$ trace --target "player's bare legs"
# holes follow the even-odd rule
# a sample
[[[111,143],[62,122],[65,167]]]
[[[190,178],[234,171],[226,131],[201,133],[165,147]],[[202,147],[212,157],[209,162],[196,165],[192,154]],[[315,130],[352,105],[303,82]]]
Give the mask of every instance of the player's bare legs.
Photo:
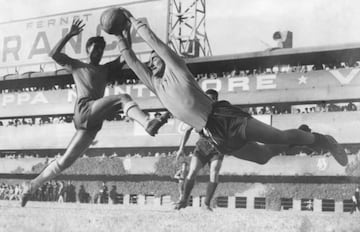
[[[196,177],[199,171],[203,166],[203,165],[198,157],[194,156],[191,157],[191,158],[189,170],[187,177],[185,179],[184,185],[184,189],[182,197],[178,203],[176,204],[175,209],[179,210],[179,209],[187,207],[188,199],[192,190],[194,186],[195,181],[195,177]]]
[[[195,178],[197,175],[199,171],[203,166],[203,165],[198,157],[197,157],[193,155],[191,158],[189,169],[188,175],[187,175],[186,179],[195,179]]]
[[[218,185],[219,181],[219,174],[222,163],[222,159],[217,159],[219,160],[215,160],[211,161],[210,166],[210,180],[207,187],[206,191],[206,195],[204,204],[204,209],[212,211],[212,209],[210,205],[212,199]]]
[[[210,166],[210,182],[219,182],[219,173],[222,163],[223,160],[222,159],[219,159],[211,161]]]
[[[344,150],[331,135],[324,135],[317,133],[310,133],[299,129],[281,130],[277,129],[266,124],[260,121],[253,118],[249,118],[246,129],[246,136],[249,141],[255,141],[267,144],[278,144],[301,145],[306,145],[318,151],[330,151],[339,164],[346,166],[348,162],[347,156]]]
[[[170,115],[168,113],[163,115],[160,119],[154,119],[150,120],[150,119],[140,108],[132,99],[129,94],[121,94],[119,95],[107,96],[97,100],[93,104],[91,110],[91,119],[96,121],[103,120],[111,115],[114,115],[123,108],[125,115],[133,119],[143,126],[150,135],[154,136],[157,132],[160,127],[166,123]]]
[[[315,136],[311,133],[306,132],[302,130],[296,129],[284,130],[280,130],[264,123],[254,118],[250,118],[247,123],[246,130],[246,134],[247,140],[259,142],[267,144],[305,144],[303,145],[313,144],[315,141]]]
[[[30,183],[25,183],[24,190],[22,196],[21,202],[21,206],[24,207],[29,199],[30,199],[32,194],[41,186],[46,182],[54,178],[60,174],[64,170],[72,165],[76,160],[79,157],[85,152],[92,142],[96,135],[96,132],[91,132],[84,130],[78,130],[73,137],[68,146],[63,156],[52,162],[34,179],[29,182]]]
[[[285,151],[289,149],[289,145],[275,144],[259,144],[255,142],[249,142],[237,151],[231,153],[231,156],[241,159],[253,162],[260,164],[264,164],[268,162],[272,157],[276,156]]]

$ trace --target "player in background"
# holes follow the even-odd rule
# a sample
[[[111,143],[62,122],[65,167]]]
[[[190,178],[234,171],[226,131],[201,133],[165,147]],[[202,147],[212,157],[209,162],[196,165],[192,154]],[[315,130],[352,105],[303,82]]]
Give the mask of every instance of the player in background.
[[[202,167],[203,168],[207,163],[210,168],[209,178],[209,182],[207,186],[205,199],[203,208],[212,211],[210,204],[213,196],[218,185],[219,179],[219,172],[223,161],[224,155],[220,153],[204,138],[200,137],[197,142],[193,154],[191,158],[189,171],[184,183],[184,188],[182,196],[177,204],[176,203],[175,209],[183,208],[187,206],[188,199],[193,188],[195,183],[195,178]],[[176,155],[176,160],[178,160],[180,156],[185,156],[184,149],[187,142],[193,129],[194,128],[190,127],[185,131],[181,140],[179,148]],[[215,102],[218,101],[218,91],[211,89],[209,89],[204,93]]]
[[[179,170],[175,173],[174,178],[178,180],[178,184],[179,198],[179,202],[182,199],[184,190],[184,183],[186,176],[187,178],[188,172],[188,167],[186,162],[185,161],[181,163],[181,166]]]
[[[151,53],[148,66],[142,63],[137,57],[131,47],[129,28],[119,28],[120,32],[117,35],[119,42],[119,48],[122,55],[128,65],[136,74],[141,81],[157,96],[165,108],[169,110],[175,118],[177,118],[194,128],[198,133],[209,141],[217,151],[223,154],[231,154],[241,149],[245,149],[245,145],[260,151],[264,148],[255,142],[267,144],[300,145],[306,145],[317,151],[330,151],[339,164],[345,166],[348,162],[347,155],[343,149],[332,136],[318,133],[311,133],[297,129],[280,130],[264,123],[254,118],[249,114],[225,101],[214,102],[204,93],[189,70],[184,60],[159,39],[151,29],[144,23],[134,18],[128,10],[122,9],[127,19],[140,37],[155,51]],[[252,155],[238,157],[260,163],[265,163],[271,158],[271,154],[263,153],[259,152],[260,156]]]
[[[150,135],[154,136],[162,125],[166,123],[169,113],[164,114],[160,119],[150,119],[139,107],[128,94],[123,94],[103,97],[109,76],[120,72],[124,64],[119,58],[103,65],[100,64],[106,43],[102,37],[98,36],[89,38],[86,44],[86,50],[89,59],[89,63],[85,63],[79,60],[71,58],[61,51],[71,38],[80,34],[85,25],[79,18],[73,21],[69,31],[58,43],[52,50],[49,55],[60,65],[69,71],[73,76],[76,88],[77,96],[74,112],[74,121],[76,132],[62,157],[49,164],[36,178],[25,184],[20,206],[24,206],[35,191],[44,183],[54,178],[67,168],[74,163],[76,159],[82,155],[91,144],[97,133],[102,127],[103,121],[108,118],[113,118],[121,109],[129,117],[133,119],[143,126]]]
[[[359,210],[360,212],[360,187],[357,187],[353,196],[352,197],[352,207],[350,213],[351,214],[357,210]]]

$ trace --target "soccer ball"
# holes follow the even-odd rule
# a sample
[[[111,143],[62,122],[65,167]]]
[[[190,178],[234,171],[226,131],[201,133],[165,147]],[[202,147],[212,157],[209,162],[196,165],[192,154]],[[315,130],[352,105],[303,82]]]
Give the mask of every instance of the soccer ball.
[[[100,20],[100,24],[103,30],[109,34],[113,34],[116,35],[121,34],[121,32],[125,29],[128,24],[128,21],[122,9],[120,8],[109,8],[102,13]]]

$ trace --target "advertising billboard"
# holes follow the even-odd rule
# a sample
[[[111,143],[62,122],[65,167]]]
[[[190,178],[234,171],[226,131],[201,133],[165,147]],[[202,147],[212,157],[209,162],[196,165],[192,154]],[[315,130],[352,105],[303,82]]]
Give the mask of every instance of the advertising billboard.
[[[104,54],[104,57],[109,59],[117,57],[119,53],[115,36],[109,35],[102,31],[100,25],[100,17],[103,11],[113,6],[103,7],[52,15],[36,18],[0,23],[0,69],[4,69],[12,67],[32,66],[42,64],[53,63],[52,59],[48,57],[48,54],[55,45],[68,31],[74,18],[81,18],[86,25],[80,35],[72,38],[65,47],[65,53],[74,58],[81,59],[86,59],[85,43],[89,37],[99,35],[104,36],[107,43]],[[119,6],[123,7],[131,11],[135,17],[148,23],[155,32],[163,41],[167,42],[167,31],[169,10],[168,0],[124,1],[119,0]],[[148,53],[150,49],[141,38],[136,36],[136,33],[132,28],[133,48],[139,55]]]

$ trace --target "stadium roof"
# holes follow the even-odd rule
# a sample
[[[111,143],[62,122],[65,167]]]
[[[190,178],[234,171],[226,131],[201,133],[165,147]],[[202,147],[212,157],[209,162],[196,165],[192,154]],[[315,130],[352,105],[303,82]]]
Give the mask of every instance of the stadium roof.
[[[347,44],[331,46],[311,47],[277,49],[255,52],[207,57],[202,57],[189,59],[187,63],[192,70],[196,73],[215,72],[219,70],[230,70],[236,68],[241,70],[262,67],[271,67],[278,64],[301,65],[307,65],[320,63],[325,64],[336,63],[341,62],[356,61],[360,60],[360,43],[350,43],[352,44]]]

